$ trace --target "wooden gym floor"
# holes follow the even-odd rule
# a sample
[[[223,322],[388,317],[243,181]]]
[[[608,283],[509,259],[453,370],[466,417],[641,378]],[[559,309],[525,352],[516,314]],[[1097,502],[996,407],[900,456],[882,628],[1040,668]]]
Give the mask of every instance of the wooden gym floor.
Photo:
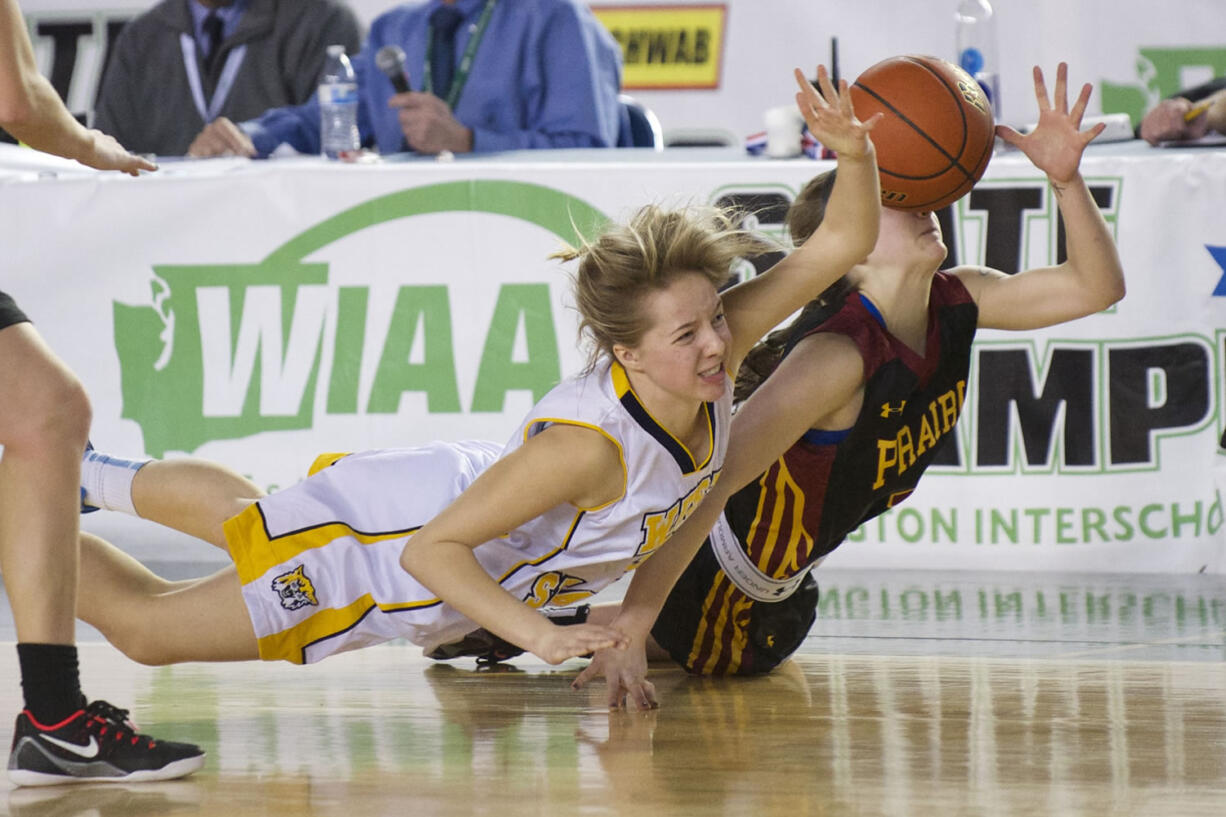
[[[903,573],[823,570],[821,617],[799,654],[773,675],[749,679],[696,679],[667,667],[652,672],[664,706],[649,713],[608,712],[599,686],[577,694],[567,687],[582,661],[551,667],[523,656],[501,672],[476,672],[470,659],[435,665],[411,645],[391,644],[332,658],[311,667],[259,663],[148,668],[132,664],[83,626],[81,652],[86,692],[132,709],[137,722],[156,735],[201,743],[210,755],[203,771],[173,783],[0,790],[0,814],[46,817],[172,815],[346,815],[767,815],[1223,815],[1226,803],[1226,578],[1214,576],[1120,576]],[[0,711],[15,715],[20,703],[14,650],[0,648]],[[14,640],[4,604],[0,638]]]

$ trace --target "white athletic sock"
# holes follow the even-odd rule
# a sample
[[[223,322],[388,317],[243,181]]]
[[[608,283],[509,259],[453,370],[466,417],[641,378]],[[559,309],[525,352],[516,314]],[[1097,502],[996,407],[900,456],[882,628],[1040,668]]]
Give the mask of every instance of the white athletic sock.
[[[120,511],[133,515],[138,515],[131,496],[133,481],[138,470],[151,460],[127,460],[91,449],[83,455],[81,471],[81,485],[84,491],[83,502],[107,510]]]

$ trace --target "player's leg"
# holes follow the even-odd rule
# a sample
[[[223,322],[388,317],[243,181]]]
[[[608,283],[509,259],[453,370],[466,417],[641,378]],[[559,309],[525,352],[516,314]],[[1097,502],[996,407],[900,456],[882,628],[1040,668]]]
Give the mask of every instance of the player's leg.
[[[222,549],[227,549],[221,525],[263,495],[263,491],[250,480],[219,464],[197,458],[178,458],[170,460],[130,460],[99,451],[87,451],[82,463],[83,502],[88,506],[126,512],[202,539]]]
[[[136,510],[140,516],[202,539],[222,549],[227,549],[222,524],[266,493],[248,479],[221,465],[201,459],[185,458],[171,460],[152,461],[138,472],[134,481],[132,495]]]
[[[19,642],[50,644],[72,644],[75,631],[73,600],[77,584],[78,477],[81,453],[85,448],[90,420],[90,404],[79,381],[45,344],[29,323],[17,323],[0,330],[0,442],[5,448],[0,464],[0,565],[12,609]]]
[[[206,578],[172,582],[157,576],[127,554],[94,535],[81,534],[81,574],[83,578],[78,605],[80,618],[98,629],[115,646],[138,663],[160,665],[189,661],[231,661],[259,659],[258,645],[235,569],[231,565]]]
[[[9,778],[18,785],[44,785],[83,781],[168,779],[189,774],[203,765],[203,752],[196,746],[152,739],[135,733],[124,711],[102,701],[87,702],[80,688],[74,617],[78,577],[78,517],[80,460],[90,425],[90,404],[78,380],[46,346],[7,295],[0,293],[0,443],[5,449],[0,465],[0,565],[16,624],[25,708],[17,717],[8,767]]]

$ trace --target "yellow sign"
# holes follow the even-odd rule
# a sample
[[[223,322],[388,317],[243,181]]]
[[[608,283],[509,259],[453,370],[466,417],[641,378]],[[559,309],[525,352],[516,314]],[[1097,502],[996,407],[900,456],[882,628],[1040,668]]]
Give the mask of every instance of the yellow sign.
[[[714,89],[719,88],[727,6],[721,5],[651,6],[593,6],[592,11],[612,34],[622,48],[624,63],[623,87],[627,89]]]

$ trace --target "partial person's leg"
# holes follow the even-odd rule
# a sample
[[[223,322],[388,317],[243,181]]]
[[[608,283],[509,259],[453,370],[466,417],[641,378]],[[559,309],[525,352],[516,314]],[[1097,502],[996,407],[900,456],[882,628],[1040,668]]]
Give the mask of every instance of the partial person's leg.
[[[249,480],[221,465],[201,459],[179,458],[168,460],[128,460],[99,451],[88,451],[82,463],[82,483],[85,504],[136,515],[199,538],[223,549],[227,549],[222,528],[224,522],[264,495],[263,491]]]
[[[153,460],[138,471],[132,487],[132,499],[139,516],[204,540],[224,550],[228,550],[222,527],[225,522],[265,495],[264,491],[246,478],[216,463],[200,459]]]
[[[91,410],[83,387],[68,368],[49,349],[29,323],[17,323],[0,330],[0,443],[5,447],[0,464],[0,568],[12,608],[19,644],[73,645],[75,632],[75,597],[77,582],[78,493],[80,458],[86,444]],[[59,719],[79,708],[79,687],[70,699],[51,703],[32,702],[40,717]],[[71,682],[77,685],[74,656]],[[27,687],[45,685],[27,678]],[[56,696],[67,699],[67,691]]]
[[[78,568],[78,517],[81,456],[87,439],[91,410],[82,386],[65,365],[54,356],[7,295],[0,293],[0,442],[5,448],[0,464],[0,566],[16,624],[25,708],[17,717],[8,767],[9,778],[18,785],[49,785],[85,780],[93,782],[171,779],[192,773],[203,765],[204,754],[197,746],[158,740],[136,734],[126,712],[103,701],[88,702],[80,689],[77,651],[74,643]]]
[[[142,664],[160,665],[189,661],[234,661],[259,659],[258,645],[235,569],[231,566],[205,578],[171,582],[156,575],[126,553],[97,537],[83,532],[80,545],[82,575],[89,579],[82,583],[78,604],[80,618],[98,629],[110,642],[132,659]]]

